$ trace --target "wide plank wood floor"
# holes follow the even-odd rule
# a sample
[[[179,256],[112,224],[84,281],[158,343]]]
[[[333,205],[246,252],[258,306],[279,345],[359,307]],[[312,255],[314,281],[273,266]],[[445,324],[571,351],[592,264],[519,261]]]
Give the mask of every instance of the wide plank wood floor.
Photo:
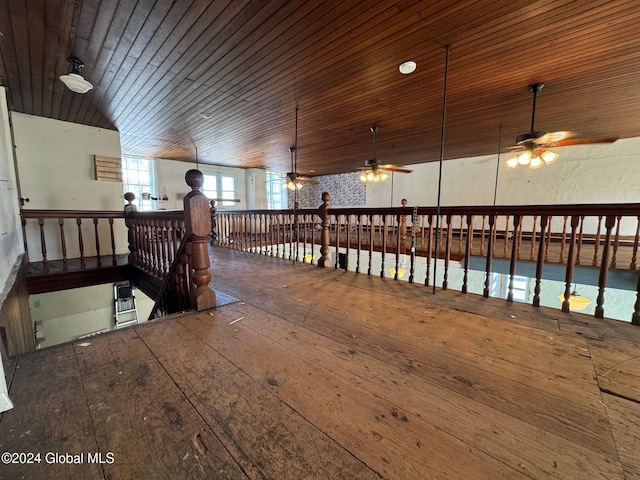
[[[0,452],[40,453],[40,463],[0,465],[0,479],[359,479],[640,479],[640,328],[631,325],[456,293],[439,291],[435,296],[424,286],[302,264],[213,247],[212,286],[239,300],[213,311],[186,314],[17,357],[8,363],[8,379],[15,408],[0,417]],[[80,464],[61,463],[56,454],[73,454]]]

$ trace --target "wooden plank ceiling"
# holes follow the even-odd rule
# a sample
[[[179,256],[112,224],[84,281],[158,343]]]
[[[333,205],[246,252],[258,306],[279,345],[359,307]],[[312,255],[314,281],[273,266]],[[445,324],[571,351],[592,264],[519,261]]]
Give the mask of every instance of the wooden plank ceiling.
[[[372,153],[370,126],[379,125],[377,157],[383,163],[409,164],[439,160],[446,44],[450,49],[444,154],[446,159],[494,153],[513,144],[517,135],[530,131],[531,97],[526,86],[540,81],[546,84],[537,101],[536,130],[569,130],[586,137],[640,137],[640,3],[636,0],[429,0],[337,0],[333,1],[199,0],[0,0],[0,79],[7,88],[11,110],[120,131],[123,154],[194,161],[197,146],[199,162],[242,167],[267,167],[283,172],[291,169],[288,148],[294,143],[295,108],[299,108],[298,171],[304,174],[328,174],[357,170]],[[82,74],[95,88],[85,95],[70,93],[57,78],[69,71],[67,57],[73,54],[86,62]],[[415,74],[402,76],[397,65],[409,58],[419,64]]]

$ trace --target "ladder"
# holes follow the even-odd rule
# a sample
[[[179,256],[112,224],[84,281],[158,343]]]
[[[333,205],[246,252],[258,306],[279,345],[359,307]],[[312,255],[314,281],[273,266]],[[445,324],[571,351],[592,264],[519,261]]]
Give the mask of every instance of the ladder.
[[[122,281],[114,284],[114,292],[115,312],[114,319],[116,329],[139,323],[134,290],[130,281]]]

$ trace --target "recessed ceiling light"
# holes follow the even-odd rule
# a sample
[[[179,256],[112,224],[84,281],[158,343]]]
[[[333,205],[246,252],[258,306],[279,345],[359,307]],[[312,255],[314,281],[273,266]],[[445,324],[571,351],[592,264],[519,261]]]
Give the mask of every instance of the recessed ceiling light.
[[[314,173],[315,171],[316,170],[313,169],[309,170],[310,173]]]
[[[406,61],[399,65],[399,69],[400,73],[405,74],[409,74],[414,72],[417,66],[416,62],[410,61]]]
[[[210,119],[212,115],[209,113],[205,112],[201,112],[199,115],[204,119]]]

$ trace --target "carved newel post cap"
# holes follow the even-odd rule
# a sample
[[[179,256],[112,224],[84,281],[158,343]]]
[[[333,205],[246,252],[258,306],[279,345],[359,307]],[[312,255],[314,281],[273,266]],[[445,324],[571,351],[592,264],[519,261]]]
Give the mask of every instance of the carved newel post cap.
[[[322,201],[324,202],[328,202],[330,199],[330,194],[327,192],[323,192],[322,195]]]
[[[186,172],[185,177],[185,182],[195,191],[200,191],[200,190],[204,183],[204,177],[201,171],[195,169],[191,169]]]
[[[406,207],[407,203],[408,203],[406,199],[402,199],[401,202],[402,207]]]
[[[124,199],[130,204],[136,199],[135,194],[132,192],[126,192],[124,195]]]

